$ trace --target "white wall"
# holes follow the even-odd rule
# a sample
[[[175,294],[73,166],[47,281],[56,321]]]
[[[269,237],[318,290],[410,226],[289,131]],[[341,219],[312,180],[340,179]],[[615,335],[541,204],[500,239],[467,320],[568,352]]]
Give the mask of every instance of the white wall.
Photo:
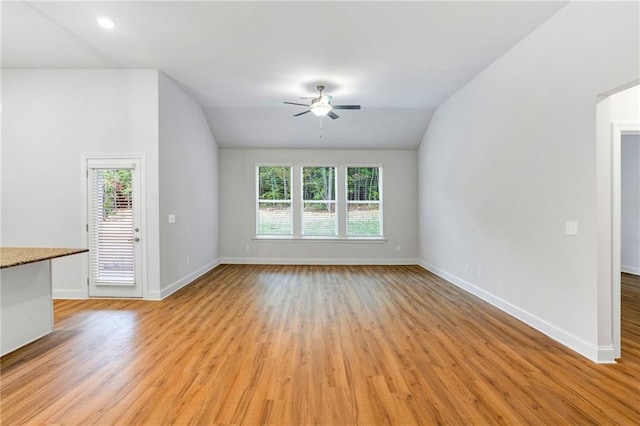
[[[621,160],[621,245],[621,271],[640,275],[640,135],[622,135]]]
[[[638,3],[611,3],[573,2],[560,11],[445,102],[436,112],[419,149],[420,239],[419,256],[424,266],[488,300],[593,360],[612,361],[612,336],[601,339],[598,323],[599,298],[597,261],[596,180],[596,95],[636,80],[639,76]],[[579,222],[579,233],[575,236],[564,235],[566,220]]]
[[[201,108],[168,77],[159,73],[159,109],[160,227],[160,271],[161,285],[160,294],[150,294],[150,298],[161,298],[185,285],[218,264],[218,149]],[[168,214],[175,214],[175,223],[168,223]]]
[[[81,247],[86,219],[81,214],[81,184],[84,177],[80,154],[109,153],[144,153],[146,162],[147,263],[149,290],[159,289],[158,191],[158,72],[150,70],[6,70],[2,71],[2,226],[1,245],[6,246],[32,246]],[[54,261],[52,274],[54,297],[87,297],[87,287],[80,274],[87,264],[87,255],[78,255]]]
[[[267,263],[271,262],[286,263],[415,263],[417,251],[417,164],[415,151],[318,150],[247,150],[221,149],[220,154],[220,249],[223,262]],[[255,163],[332,164],[383,164],[384,232],[387,242],[288,241],[255,241]],[[396,245],[401,245],[401,252],[396,251]],[[250,250],[244,251],[248,243]]]

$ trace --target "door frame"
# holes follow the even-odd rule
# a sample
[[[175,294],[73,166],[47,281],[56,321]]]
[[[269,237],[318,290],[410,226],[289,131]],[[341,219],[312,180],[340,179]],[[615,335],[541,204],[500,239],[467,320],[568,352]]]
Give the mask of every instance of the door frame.
[[[626,135],[636,135],[640,134],[640,122],[612,122],[611,127],[612,161],[611,166],[611,182],[612,198],[611,202],[612,214],[612,227],[611,225],[612,237],[611,255],[612,263],[612,274],[611,278],[612,288],[612,310],[613,340],[614,358],[621,358],[621,247],[622,243],[621,236],[621,176],[622,168],[621,159],[622,137]]]
[[[147,245],[146,195],[145,182],[146,184],[145,161],[145,157],[144,153],[93,153],[89,154],[81,154],[81,217],[83,221],[81,231],[81,240],[84,247],[89,247],[88,232],[88,225],[89,221],[88,214],[88,181],[89,169],[88,164],[90,160],[109,161],[119,161],[134,160],[139,162],[140,166],[140,180],[139,184],[140,190],[140,239],[139,245],[140,253],[140,259],[142,298],[144,300],[148,299]],[[89,254],[82,270],[83,294],[85,298],[89,298],[89,271],[91,259]]]

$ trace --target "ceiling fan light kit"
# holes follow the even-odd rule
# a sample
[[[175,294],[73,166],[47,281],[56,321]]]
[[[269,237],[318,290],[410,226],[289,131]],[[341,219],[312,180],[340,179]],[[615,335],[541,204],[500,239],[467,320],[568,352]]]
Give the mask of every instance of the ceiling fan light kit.
[[[332,96],[322,94],[326,86],[318,85],[319,97],[312,99],[310,105],[302,104],[300,103],[284,102],[286,104],[309,107],[309,110],[294,115],[294,117],[300,116],[309,112],[311,112],[315,115],[321,117],[328,115],[330,118],[335,119],[340,118],[336,113],[331,110],[336,109],[361,109],[360,105],[331,105]]]
[[[317,116],[325,116],[333,109],[330,103],[331,97],[327,95],[323,95],[320,97],[312,100],[310,107],[311,111]]]

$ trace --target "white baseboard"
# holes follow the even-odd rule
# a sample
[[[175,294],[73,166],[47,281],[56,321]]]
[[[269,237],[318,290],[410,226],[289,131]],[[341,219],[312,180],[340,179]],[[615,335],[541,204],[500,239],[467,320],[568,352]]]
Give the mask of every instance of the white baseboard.
[[[405,259],[370,259],[354,258],[350,259],[338,258],[251,258],[225,257],[220,259],[220,263],[225,264],[258,264],[281,265],[413,265],[417,264],[417,259],[413,258]]]
[[[640,275],[640,267],[629,266],[627,265],[622,265],[621,268],[621,272],[637,275]]]
[[[53,289],[52,294],[53,299],[87,299],[87,295],[85,291],[78,289]]]
[[[147,300],[161,300],[165,298],[189,284],[196,280],[196,279],[210,271],[222,263],[219,258],[186,276],[165,287],[159,291],[149,291],[147,294]]]
[[[484,290],[465,280],[443,270],[422,260],[418,260],[418,264],[425,269],[489,303],[569,348],[591,360],[598,363],[615,363],[614,352],[612,346],[603,346],[597,347],[582,338],[508,302]]]
[[[600,364],[617,364],[614,350],[613,345],[608,345],[606,346],[598,346],[596,355],[597,359],[591,359]]]

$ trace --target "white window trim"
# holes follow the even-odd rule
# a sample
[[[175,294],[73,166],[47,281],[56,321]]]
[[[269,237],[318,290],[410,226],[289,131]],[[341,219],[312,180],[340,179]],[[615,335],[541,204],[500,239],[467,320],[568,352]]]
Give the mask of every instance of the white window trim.
[[[384,222],[383,213],[384,209],[383,194],[384,181],[383,174],[383,164],[344,164],[344,192],[345,190],[344,199],[344,214],[345,238],[384,238]],[[379,220],[380,234],[368,236],[360,235],[349,235],[347,230],[348,216],[348,204],[351,202],[348,200],[347,187],[347,168],[373,168],[375,167],[379,168],[379,183],[378,187],[379,191],[379,199],[377,202],[379,206]],[[372,203],[371,201],[367,201],[367,203]],[[372,202],[376,204],[376,201]],[[359,201],[354,202],[358,203]]]
[[[284,236],[280,237],[276,236],[255,236],[252,240],[256,242],[284,242],[282,241],[291,242],[311,242],[316,243],[320,242],[341,243],[383,243],[387,241],[387,237],[362,237],[358,236],[348,237],[341,237],[313,236],[300,236],[302,237]]]

